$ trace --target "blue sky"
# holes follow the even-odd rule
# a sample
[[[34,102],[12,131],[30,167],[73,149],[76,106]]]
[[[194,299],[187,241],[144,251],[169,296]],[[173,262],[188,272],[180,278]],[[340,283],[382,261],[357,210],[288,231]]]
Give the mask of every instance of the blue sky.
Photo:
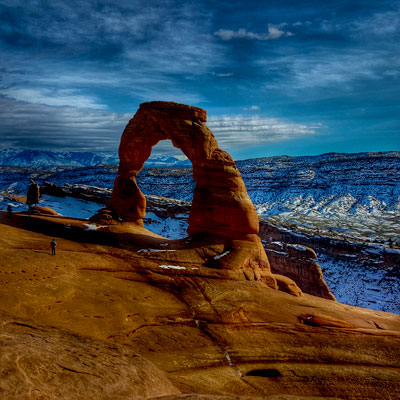
[[[206,108],[208,115],[208,124],[222,147],[238,159],[286,154],[299,155],[327,153],[400,150],[400,1],[301,1],[207,1],[67,0],[0,0],[0,146],[75,151],[116,151],[123,128],[143,101],[168,100]],[[159,153],[171,151],[171,145],[160,143],[152,152]]]

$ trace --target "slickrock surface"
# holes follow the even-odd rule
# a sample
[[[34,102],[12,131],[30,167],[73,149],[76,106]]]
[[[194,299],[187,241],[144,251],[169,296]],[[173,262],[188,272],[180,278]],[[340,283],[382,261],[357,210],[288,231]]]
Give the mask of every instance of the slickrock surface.
[[[238,279],[227,270],[204,265],[205,257],[224,254],[222,246],[178,249],[179,243],[166,240],[139,227],[128,224],[105,226],[82,220],[54,217],[0,216],[0,299],[1,331],[0,398],[37,400],[76,399],[83,389],[86,399],[140,399],[169,394],[169,399],[235,399],[246,396],[276,399],[336,398],[343,399],[394,399],[400,397],[400,316],[346,305],[306,294],[299,297],[271,288],[261,281]],[[58,243],[56,256],[50,256],[49,244],[54,235]],[[18,393],[12,382],[22,385]],[[150,249],[166,249],[162,251],[144,251]]]
[[[16,321],[12,316],[0,315],[0,345],[1,349],[0,356],[1,373],[0,384],[0,398],[9,399],[35,399],[39,400],[60,399],[129,399],[176,394],[180,393],[163,373],[150,362],[128,348],[106,343],[66,332],[65,330],[31,325]]]

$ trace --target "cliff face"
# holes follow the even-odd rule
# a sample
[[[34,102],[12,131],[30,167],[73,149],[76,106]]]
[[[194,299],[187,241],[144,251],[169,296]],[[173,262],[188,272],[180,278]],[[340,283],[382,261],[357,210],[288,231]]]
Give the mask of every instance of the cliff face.
[[[117,398],[129,400],[168,394],[170,399],[186,398],[203,399],[218,395],[231,399],[246,396],[278,398],[287,395],[300,399],[312,397],[328,397],[348,399],[398,398],[400,377],[398,370],[400,335],[400,321],[398,315],[353,307],[306,294],[300,297],[270,288],[261,281],[250,281],[203,264],[205,258],[223,254],[222,247],[172,249],[179,244],[132,225],[103,226],[69,218],[14,215],[11,219],[0,216],[0,284],[1,348],[0,379],[1,395],[8,399],[50,399]],[[58,244],[56,257],[49,255],[49,242],[55,235]]]
[[[282,274],[294,280],[303,292],[328,299],[336,300],[325,281],[320,267],[316,260],[317,256],[313,250],[304,246],[293,244],[288,244],[281,242],[273,242],[266,245],[266,250],[271,266],[271,271],[276,274]]]

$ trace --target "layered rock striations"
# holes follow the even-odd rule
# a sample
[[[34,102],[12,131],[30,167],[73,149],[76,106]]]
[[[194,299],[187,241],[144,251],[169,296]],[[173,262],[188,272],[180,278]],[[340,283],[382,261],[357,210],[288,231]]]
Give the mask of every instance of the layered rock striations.
[[[271,271],[275,274],[281,274],[295,281],[303,292],[328,299],[335,300],[334,296],[331,292],[323,277],[322,270],[316,260],[317,256],[313,250],[305,246],[289,244],[281,242],[273,242],[266,245],[266,250],[271,266]]]

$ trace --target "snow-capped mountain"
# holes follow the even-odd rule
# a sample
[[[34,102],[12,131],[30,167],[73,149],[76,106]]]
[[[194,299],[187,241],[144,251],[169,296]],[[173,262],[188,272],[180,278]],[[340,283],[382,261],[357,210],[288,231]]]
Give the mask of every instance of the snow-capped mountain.
[[[87,167],[102,164],[119,165],[119,156],[115,153],[74,152],[57,152],[42,150],[12,149],[2,149],[0,152],[0,165],[6,166],[48,167],[57,166],[80,167]],[[185,167],[191,167],[191,161],[183,157],[178,157],[162,155],[158,156],[157,155],[149,158],[146,163],[146,168],[155,168],[172,167],[176,168]]]
[[[73,166],[71,167],[88,166],[103,163],[104,159],[95,153],[87,152],[55,152],[43,150],[10,149],[9,149],[0,150],[0,165],[9,166],[45,167],[58,166]]]

